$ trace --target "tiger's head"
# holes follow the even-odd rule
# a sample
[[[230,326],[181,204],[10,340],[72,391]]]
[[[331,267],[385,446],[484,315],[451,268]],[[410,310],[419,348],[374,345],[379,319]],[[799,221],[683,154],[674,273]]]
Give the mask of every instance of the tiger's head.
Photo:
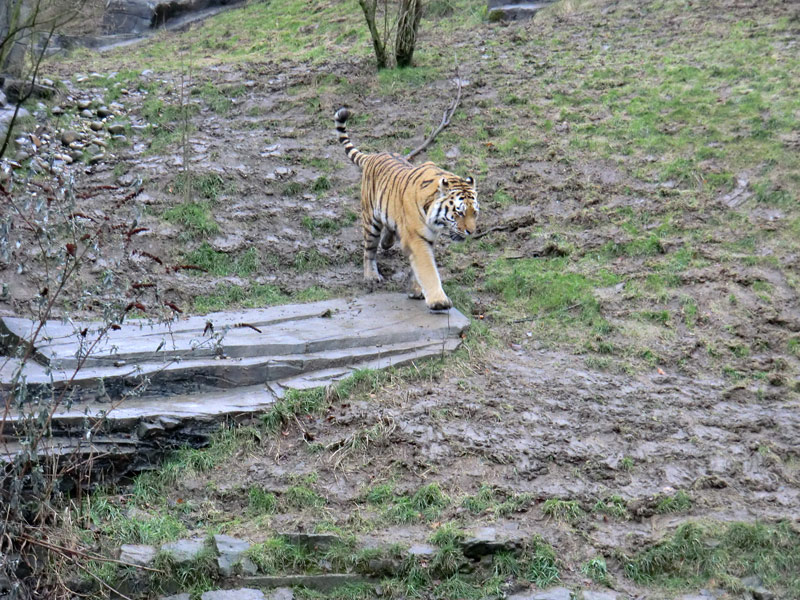
[[[437,198],[428,214],[428,223],[435,230],[448,233],[451,239],[455,241],[463,241],[475,231],[479,207],[475,183],[472,177],[463,178],[453,176],[440,178]]]

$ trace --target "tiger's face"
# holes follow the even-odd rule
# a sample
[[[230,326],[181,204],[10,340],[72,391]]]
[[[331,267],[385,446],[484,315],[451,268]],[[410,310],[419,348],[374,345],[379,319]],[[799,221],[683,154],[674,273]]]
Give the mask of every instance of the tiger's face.
[[[479,208],[475,183],[472,177],[447,179],[443,177],[440,181],[437,201],[429,217],[429,222],[436,230],[447,233],[453,241],[463,241],[475,231]]]

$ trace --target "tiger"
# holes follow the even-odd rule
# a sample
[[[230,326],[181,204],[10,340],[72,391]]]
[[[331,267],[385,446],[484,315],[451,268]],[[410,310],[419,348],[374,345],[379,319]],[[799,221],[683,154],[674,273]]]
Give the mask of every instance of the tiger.
[[[384,281],[377,264],[377,251],[379,244],[384,251],[390,249],[397,239],[410,262],[413,274],[413,284],[408,297],[415,299],[424,299],[428,308],[433,311],[446,311],[454,305],[444,291],[434,257],[434,243],[440,234],[447,233],[453,241],[463,241],[475,232],[479,208],[475,180],[471,177],[461,178],[428,162],[415,166],[400,154],[385,152],[371,154],[363,153],[354,146],[347,133],[345,124],[351,114],[347,108],[340,108],[334,115],[335,127],[348,158],[362,170],[361,183],[361,218],[363,229],[363,257],[364,279],[372,284]]]

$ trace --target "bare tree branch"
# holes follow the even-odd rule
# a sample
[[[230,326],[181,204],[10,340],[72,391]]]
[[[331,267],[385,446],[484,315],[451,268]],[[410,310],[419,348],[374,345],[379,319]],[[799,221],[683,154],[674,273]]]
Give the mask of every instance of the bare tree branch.
[[[461,79],[456,68],[457,93],[455,97],[451,102],[447,109],[445,110],[440,124],[424,142],[405,156],[406,160],[410,160],[423,151],[431,144],[442,130],[449,125],[455,111],[458,107],[460,103],[462,92],[462,86]]]

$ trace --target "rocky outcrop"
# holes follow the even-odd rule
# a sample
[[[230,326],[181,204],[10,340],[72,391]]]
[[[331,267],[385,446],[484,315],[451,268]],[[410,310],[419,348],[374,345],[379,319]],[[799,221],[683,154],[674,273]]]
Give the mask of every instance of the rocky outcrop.
[[[138,34],[163,25],[168,21],[182,15],[215,7],[234,4],[242,0],[109,0],[103,19],[103,30],[109,34]]]
[[[522,20],[531,18],[542,8],[553,3],[554,0],[488,0],[488,13],[490,21],[505,20]]]

